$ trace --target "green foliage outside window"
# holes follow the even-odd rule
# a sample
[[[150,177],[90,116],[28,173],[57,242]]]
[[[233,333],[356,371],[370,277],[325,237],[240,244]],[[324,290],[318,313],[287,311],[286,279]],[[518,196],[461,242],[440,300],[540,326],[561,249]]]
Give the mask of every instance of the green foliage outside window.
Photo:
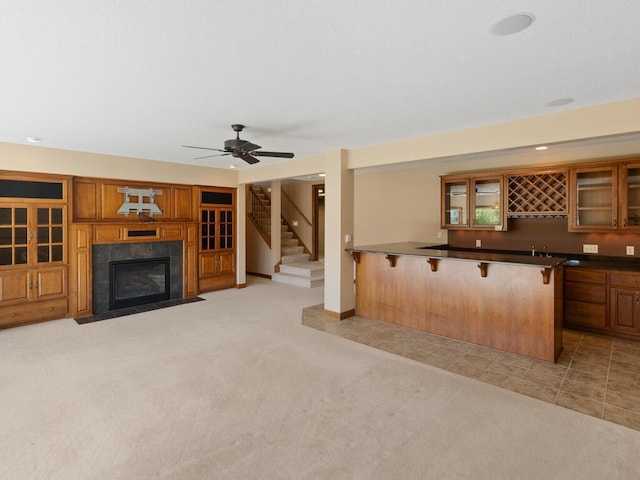
[[[493,208],[476,208],[475,219],[475,225],[500,225],[500,210]]]

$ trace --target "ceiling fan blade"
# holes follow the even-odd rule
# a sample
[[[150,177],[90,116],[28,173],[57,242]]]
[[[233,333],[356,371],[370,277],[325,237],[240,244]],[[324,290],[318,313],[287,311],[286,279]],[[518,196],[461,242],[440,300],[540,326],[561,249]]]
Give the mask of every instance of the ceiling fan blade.
[[[220,154],[215,154],[198,157],[195,157],[192,159],[196,160],[209,158],[216,157],[220,156],[231,155],[230,153],[222,153]]]
[[[237,156],[242,159],[246,162],[250,164],[254,164],[259,162],[259,160],[253,156],[247,153],[241,152],[237,152]]]
[[[266,156],[270,157],[289,158],[293,158],[295,154],[288,152],[280,152],[260,151],[254,151],[250,153],[255,156]]]
[[[185,145],[181,145],[182,147],[198,149],[210,150],[214,151],[225,152],[225,150],[222,150],[217,148],[213,148],[196,146]]]
[[[260,146],[252,143],[248,141],[244,141],[242,144],[237,147],[240,150],[246,152],[251,152],[260,148],[262,148]]]

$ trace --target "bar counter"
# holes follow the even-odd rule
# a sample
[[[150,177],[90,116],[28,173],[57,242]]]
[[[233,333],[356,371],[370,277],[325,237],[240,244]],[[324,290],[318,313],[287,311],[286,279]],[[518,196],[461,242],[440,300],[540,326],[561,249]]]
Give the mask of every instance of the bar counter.
[[[356,263],[356,315],[385,321],[468,342],[551,362],[555,361],[562,349],[562,264],[566,258],[546,257],[476,251],[445,250],[442,245],[413,242],[404,242],[356,247],[348,249]]]

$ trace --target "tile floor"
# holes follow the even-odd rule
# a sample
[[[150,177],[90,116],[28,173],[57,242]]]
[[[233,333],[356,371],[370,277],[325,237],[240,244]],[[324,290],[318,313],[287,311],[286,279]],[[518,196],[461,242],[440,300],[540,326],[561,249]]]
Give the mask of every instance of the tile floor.
[[[323,315],[323,304],[304,309],[302,319],[304,325],[440,368],[444,369],[541,400],[632,428],[640,431],[640,341],[606,337],[565,329],[563,337],[564,349],[556,364],[536,360],[518,355],[447,338],[381,321],[355,316],[341,322]]]

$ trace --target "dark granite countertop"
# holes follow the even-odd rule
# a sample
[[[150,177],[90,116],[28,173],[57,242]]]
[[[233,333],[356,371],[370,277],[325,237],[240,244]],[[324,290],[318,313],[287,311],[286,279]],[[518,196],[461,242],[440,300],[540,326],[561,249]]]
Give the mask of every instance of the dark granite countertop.
[[[640,272],[640,258],[613,257],[587,254],[551,253],[549,257],[540,255],[532,256],[527,252],[523,251],[480,249],[453,247],[443,244],[416,242],[399,242],[394,243],[360,246],[349,249],[347,251],[378,253],[393,255],[419,256],[431,258],[442,258],[460,260],[480,261],[490,263],[509,263],[541,267],[555,267],[561,264],[572,267],[636,272]]]
[[[447,245],[416,242],[399,242],[395,243],[361,246],[346,249],[350,252],[378,253],[389,255],[412,256],[457,260],[478,261],[488,263],[512,264],[546,268],[554,268],[562,264],[567,259],[563,257],[546,257],[523,255],[518,252],[508,253],[484,250],[474,250],[450,249]]]

